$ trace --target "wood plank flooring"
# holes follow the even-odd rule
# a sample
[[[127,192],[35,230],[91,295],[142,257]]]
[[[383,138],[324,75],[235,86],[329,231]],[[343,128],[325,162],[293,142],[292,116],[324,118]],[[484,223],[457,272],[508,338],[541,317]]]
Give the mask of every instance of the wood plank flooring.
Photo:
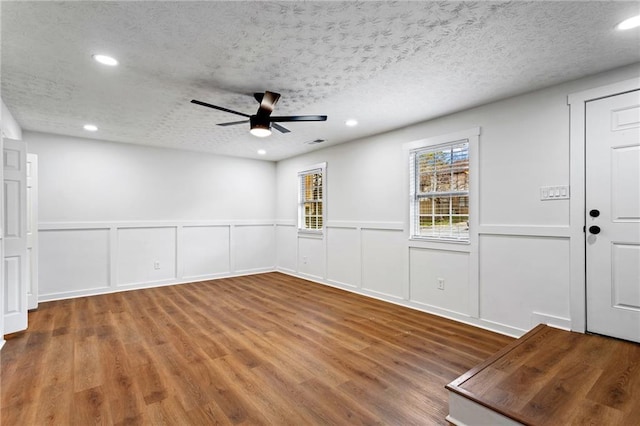
[[[97,424],[240,425],[375,424],[400,425],[445,424],[448,410],[446,384],[510,343],[513,339],[431,315],[277,273],[256,275],[44,303],[29,315],[29,330],[8,340],[1,354],[1,425],[80,425]]]
[[[640,425],[640,345],[601,336],[589,335],[560,330],[543,325],[539,325],[528,333],[448,385],[447,389],[492,410],[526,425]]]

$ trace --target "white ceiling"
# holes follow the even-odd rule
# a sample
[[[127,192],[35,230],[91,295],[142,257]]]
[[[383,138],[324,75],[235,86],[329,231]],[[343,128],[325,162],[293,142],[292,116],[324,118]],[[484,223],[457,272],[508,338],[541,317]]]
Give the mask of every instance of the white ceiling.
[[[389,130],[495,100],[640,61],[640,29],[620,33],[613,27],[625,18],[640,13],[640,2],[559,1],[517,2],[153,2],[54,2],[1,2],[1,97],[23,129],[121,142],[160,146],[227,155],[278,160],[322,147]],[[328,122],[283,124],[293,132],[260,139],[248,134],[248,125],[220,127],[216,123],[238,120],[242,117],[190,104],[192,98],[251,114],[258,108],[251,92],[274,91],[283,94],[273,115],[327,114]],[[90,59],[93,53],[108,53],[120,61],[119,67],[107,68]],[[100,131],[91,134],[81,129],[84,123],[96,123]],[[343,124],[347,118],[356,118],[360,125],[351,129]],[[307,145],[315,139],[326,139],[324,144]],[[269,154],[260,158],[257,149],[265,148]]]

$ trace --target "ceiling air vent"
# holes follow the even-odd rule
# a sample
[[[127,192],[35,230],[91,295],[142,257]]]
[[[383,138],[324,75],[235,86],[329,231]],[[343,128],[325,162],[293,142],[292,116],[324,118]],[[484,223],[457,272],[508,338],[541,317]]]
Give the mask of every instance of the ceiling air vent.
[[[305,144],[313,145],[315,144],[319,144],[325,142],[325,140],[323,139],[316,139],[311,141],[305,142]]]

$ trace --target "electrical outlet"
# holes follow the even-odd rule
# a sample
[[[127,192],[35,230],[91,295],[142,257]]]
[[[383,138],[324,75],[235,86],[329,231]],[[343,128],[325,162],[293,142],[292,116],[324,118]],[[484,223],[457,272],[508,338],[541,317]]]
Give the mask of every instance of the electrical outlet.
[[[302,259],[304,265],[305,263],[305,266],[308,262],[308,259],[305,255]]]
[[[437,279],[438,285],[438,289],[440,290],[444,290],[445,281],[444,278],[439,278]]]
[[[160,268],[160,262],[158,261],[154,261],[153,265],[155,270],[159,270]]]

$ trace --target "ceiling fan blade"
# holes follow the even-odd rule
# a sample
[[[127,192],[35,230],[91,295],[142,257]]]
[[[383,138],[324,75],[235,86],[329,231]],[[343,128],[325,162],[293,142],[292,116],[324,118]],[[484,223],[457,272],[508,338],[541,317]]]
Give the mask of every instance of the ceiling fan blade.
[[[272,123],[272,127],[274,128],[282,133],[289,133],[290,131],[290,130],[276,123]]]
[[[231,122],[219,123],[216,125],[220,126],[228,126],[240,124],[244,124],[249,123],[249,120],[243,120],[239,121]]]
[[[306,115],[304,116],[273,116],[269,118],[269,121],[274,122],[283,122],[306,121],[327,121],[327,115]]]
[[[265,91],[260,102],[260,110],[267,112],[269,114],[273,112],[275,105],[279,99],[281,95],[275,92]]]
[[[192,103],[207,107],[234,114],[246,117],[250,117],[250,115],[222,107],[196,100],[191,100],[191,104]]]

